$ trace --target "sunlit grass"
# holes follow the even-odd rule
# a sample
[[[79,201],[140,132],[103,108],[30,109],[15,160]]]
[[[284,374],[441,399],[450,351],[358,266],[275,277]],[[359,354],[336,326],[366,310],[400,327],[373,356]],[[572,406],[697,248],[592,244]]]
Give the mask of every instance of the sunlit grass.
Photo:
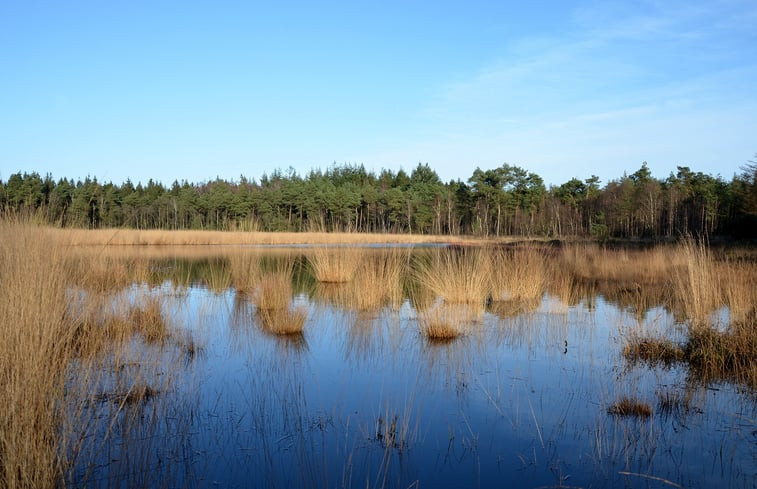
[[[352,281],[358,268],[361,264],[365,253],[361,250],[353,248],[338,248],[334,249],[326,248],[318,248],[309,255],[309,262],[313,275],[318,282],[325,283],[343,283]]]
[[[418,260],[414,270],[415,278],[420,285],[448,304],[467,304],[483,306],[489,294],[489,276],[490,272],[489,257],[487,253],[477,248],[461,248],[463,249],[434,250],[426,260]]]
[[[531,301],[540,299],[545,290],[548,279],[547,269],[548,257],[543,250],[530,247],[520,247],[512,249],[499,248],[493,252],[490,261],[491,296],[493,301]]]

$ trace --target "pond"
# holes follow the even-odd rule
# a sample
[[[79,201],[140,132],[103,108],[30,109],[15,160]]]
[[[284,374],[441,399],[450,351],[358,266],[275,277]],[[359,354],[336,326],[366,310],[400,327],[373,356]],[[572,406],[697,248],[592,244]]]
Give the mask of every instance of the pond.
[[[117,296],[130,302],[156,297],[175,338],[190,338],[191,348],[133,340],[131,352],[155,367],[143,380],[152,389],[137,402],[103,402],[90,408],[105,420],[106,412],[121,411],[113,425],[82,427],[82,436],[100,440],[87,456],[76,461],[71,483],[102,487],[752,487],[757,477],[757,432],[755,392],[732,382],[697,382],[685,366],[630,364],[621,352],[628,337],[638,331],[660,331],[676,337],[683,326],[662,303],[636,310],[595,291],[568,298],[547,290],[527,306],[510,307],[488,299],[456,337],[439,339],[424,333],[424,314],[439,305],[439,298],[417,288],[405,274],[394,296],[369,307],[356,307],[355,295],[364,293],[355,282],[319,283],[303,250],[256,251],[251,256],[269,270],[282,268],[274,262],[287,261],[292,285],[288,310],[303,315],[302,331],[280,335],[267,327],[254,286],[243,288],[232,277],[242,262],[225,256],[210,258],[152,258],[152,280],[127,286]],[[651,409],[645,413],[629,413],[616,408],[624,397]],[[434,250],[407,250],[403,259],[410,269]],[[101,381],[107,387],[136,360],[130,359]]]

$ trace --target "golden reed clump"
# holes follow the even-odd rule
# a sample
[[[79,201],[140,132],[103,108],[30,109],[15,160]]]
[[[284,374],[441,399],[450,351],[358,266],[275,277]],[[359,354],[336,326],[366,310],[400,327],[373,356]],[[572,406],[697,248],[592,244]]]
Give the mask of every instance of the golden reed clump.
[[[238,291],[247,295],[255,306],[256,310],[255,316],[264,331],[278,335],[288,335],[299,334],[303,332],[307,316],[306,309],[293,306],[294,287],[293,282],[296,262],[291,257],[287,257],[266,261],[258,257],[242,257],[231,261],[235,284],[243,284],[238,287]]]
[[[418,311],[418,320],[422,332],[430,338],[449,339],[469,331],[471,325],[482,316],[489,293],[489,258],[485,251],[477,248],[436,250],[416,263],[413,272],[415,282],[420,290],[419,295],[424,295],[423,289],[430,291],[433,298],[427,307]]]
[[[0,488],[52,488],[65,486],[72,462],[88,449],[84,446],[89,437],[81,431],[102,424],[106,427],[116,420],[127,401],[152,396],[159,391],[146,384],[149,374],[138,365],[133,378],[125,379],[119,387],[132,396],[121,400],[109,416],[92,418],[96,414],[89,407],[98,403],[104,394],[100,391],[102,378],[114,370],[109,362],[130,362],[129,341],[119,341],[139,334],[146,342],[162,342],[168,333],[161,299],[149,297],[119,305],[119,289],[141,275],[143,270],[115,265],[94,250],[89,261],[65,243],[61,243],[49,229],[7,218],[0,221],[0,392]]]
[[[541,298],[545,290],[548,279],[548,267],[544,251],[531,247],[520,247],[512,249],[497,249],[493,251],[490,261],[491,269],[489,275],[492,300],[496,302],[503,301],[533,301]]]
[[[58,433],[58,419],[61,414],[56,408],[57,402],[63,398],[63,386],[66,368],[72,355],[67,339],[73,334],[73,325],[67,318],[67,256],[50,238],[44,230],[17,223],[0,221],[0,336],[0,432],[0,488],[55,488],[62,479],[66,466],[63,454],[67,452],[66,441]]]
[[[364,257],[364,250],[350,247],[340,248],[328,248],[322,247],[314,250],[309,257],[309,261],[313,275],[318,282],[325,283],[340,283],[351,282]]]

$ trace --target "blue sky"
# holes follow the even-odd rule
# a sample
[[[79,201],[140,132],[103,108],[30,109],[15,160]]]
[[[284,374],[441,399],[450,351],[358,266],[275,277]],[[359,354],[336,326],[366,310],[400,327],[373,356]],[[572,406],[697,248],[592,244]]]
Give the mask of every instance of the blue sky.
[[[412,168],[419,162],[428,163],[445,180],[469,177],[475,167],[492,168],[506,162],[536,172],[552,185],[596,174],[605,182],[636,170],[646,160],[655,176],[665,177],[679,165],[729,178],[757,152],[757,5],[756,1],[564,2],[186,2],[57,2],[0,0],[0,180],[17,171],[51,172],[55,178],[94,176],[103,180],[163,181],[250,177],[291,166],[300,173],[338,163],[361,163],[371,170]]]

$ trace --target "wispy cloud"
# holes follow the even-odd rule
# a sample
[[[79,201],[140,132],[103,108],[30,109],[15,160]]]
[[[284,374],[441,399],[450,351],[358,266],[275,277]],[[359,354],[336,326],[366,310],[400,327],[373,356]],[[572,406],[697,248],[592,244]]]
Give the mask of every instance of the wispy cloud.
[[[429,160],[447,175],[463,161],[489,167],[507,161],[544,171],[548,180],[557,182],[575,175],[599,174],[605,179],[619,176],[632,165],[651,159],[650,166],[665,175],[668,169],[684,162],[704,171],[729,175],[757,149],[757,91],[753,87],[757,72],[757,37],[744,20],[757,18],[757,4],[734,1],[715,2],[601,2],[574,12],[570,27],[559,36],[512,40],[502,55],[467,78],[441,85],[421,115],[425,126],[425,140],[375,157]]]

